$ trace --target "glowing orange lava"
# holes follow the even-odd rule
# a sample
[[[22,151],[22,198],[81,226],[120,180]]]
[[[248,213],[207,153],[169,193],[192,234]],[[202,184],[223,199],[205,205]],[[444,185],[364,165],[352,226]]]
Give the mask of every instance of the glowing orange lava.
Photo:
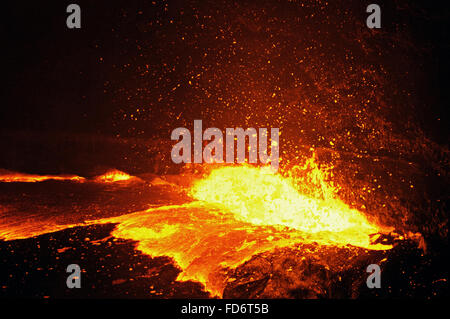
[[[94,221],[94,223],[119,223],[111,234],[118,238],[137,240],[137,249],[151,256],[170,256],[182,270],[177,280],[191,280],[201,282],[214,295],[221,296],[226,283],[223,270],[228,268],[233,269],[259,253],[272,250],[277,247],[290,247],[299,243],[316,243],[350,248],[354,246],[375,250],[387,250],[393,246],[372,243],[370,235],[389,230],[371,223],[362,213],[349,207],[330,192],[332,188],[326,187],[312,193],[321,193],[321,198],[299,192],[293,178],[286,178],[265,169],[245,165],[241,166],[227,166],[214,169],[208,176],[195,182],[189,191],[196,201],[182,205],[165,206],[121,216]],[[323,183],[323,173],[317,167],[308,173],[308,180]],[[313,182],[310,187],[317,187]]]
[[[22,173],[7,171],[2,171],[0,174],[0,182],[40,182],[50,180],[65,181],[63,180],[70,181],[74,181],[81,182],[85,180],[85,178],[75,175],[39,175]]]
[[[95,181],[99,182],[108,183],[119,182],[124,181],[128,181],[136,178],[136,177],[128,175],[127,173],[117,170],[111,170],[102,175],[95,177]]]
[[[326,181],[326,172],[315,164],[314,159],[310,159],[305,165],[295,167],[289,176],[283,176],[279,173],[273,173],[269,168],[246,165],[214,167],[208,175],[199,179],[191,176],[192,182],[187,191],[194,201],[185,204],[154,207],[145,210],[109,218],[103,218],[70,225],[55,225],[54,229],[48,229],[37,223],[27,225],[5,225],[4,229],[0,229],[0,237],[8,240],[33,236],[47,232],[80,225],[114,223],[118,224],[112,232],[113,237],[136,241],[136,248],[149,256],[170,256],[181,269],[178,280],[191,280],[203,283],[208,291],[217,296],[221,296],[228,280],[225,274],[227,269],[234,269],[249,260],[257,254],[284,247],[293,247],[298,244],[314,244],[341,247],[351,250],[355,249],[386,250],[393,246],[372,242],[373,235],[392,230],[370,222],[363,213],[350,207],[335,195],[335,189],[331,183]],[[126,181],[134,177],[119,171],[112,171],[95,179],[101,182]],[[179,186],[177,192],[187,190]],[[183,180],[190,178],[184,175]]]

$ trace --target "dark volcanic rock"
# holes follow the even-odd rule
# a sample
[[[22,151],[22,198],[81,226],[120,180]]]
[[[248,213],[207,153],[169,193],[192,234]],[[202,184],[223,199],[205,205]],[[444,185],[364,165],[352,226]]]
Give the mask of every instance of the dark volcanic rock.
[[[228,282],[223,294],[223,298],[355,298],[359,297],[366,298],[412,297],[427,296],[431,298],[444,295],[448,292],[445,286],[447,272],[443,267],[438,267],[440,255],[425,254],[414,242],[406,241],[395,246],[392,250],[384,251],[371,251],[354,247],[345,247],[341,248],[313,245],[299,245],[294,248],[284,248],[257,255],[247,262],[228,273],[229,277]],[[366,270],[369,264],[376,264],[380,265],[382,272],[381,280],[383,285],[380,289],[368,289],[366,281],[369,274]],[[429,269],[439,270],[433,273]]]
[[[82,227],[77,227],[28,239],[4,242],[0,240],[0,297],[53,298],[203,298],[210,297],[201,284],[190,282],[177,282],[176,279],[180,271],[168,257],[158,257],[152,258],[135,250],[135,242],[113,238],[109,235],[114,226],[113,224]],[[66,269],[69,264],[78,264],[82,269],[80,289],[69,289],[66,285],[67,276]]]

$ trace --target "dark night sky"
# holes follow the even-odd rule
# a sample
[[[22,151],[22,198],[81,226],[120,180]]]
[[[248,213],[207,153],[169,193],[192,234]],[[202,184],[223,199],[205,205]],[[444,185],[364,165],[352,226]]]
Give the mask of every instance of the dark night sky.
[[[337,65],[347,69],[344,59],[349,49],[356,67],[356,77],[361,77],[361,70],[373,67],[375,71],[380,63],[387,72],[381,75],[399,84],[393,88],[401,93],[413,92],[413,99],[395,102],[399,105],[413,102],[412,106],[392,106],[394,114],[415,113],[412,117],[433,139],[441,143],[447,143],[448,132],[445,114],[448,94],[446,82],[449,10],[433,4],[406,5],[407,1],[381,2],[384,34],[380,38],[367,40],[367,29],[354,30],[364,24],[366,15],[364,1],[328,4],[324,9],[310,1],[300,10],[299,4],[280,1],[179,1],[135,1],[77,1],[82,10],[82,30],[68,30],[65,25],[67,1],[25,2],[9,2],[2,5],[0,28],[2,43],[2,107],[0,111],[0,124],[3,130],[100,133],[128,136],[151,135],[162,130],[167,135],[176,126],[189,124],[196,117],[209,117],[223,124],[238,125],[234,113],[248,119],[246,124],[255,126],[282,117],[285,123],[292,122],[281,108],[270,120],[253,111],[261,105],[282,105],[292,103],[290,97],[295,80],[304,79],[317,88],[303,90],[307,95],[324,94],[323,86],[329,85],[331,90],[342,81],[350,83],[350,74],[342,74],[342,68],[330,69]],[[310,43],[316,50],[308,65],[291,79],[287,76]],[[353,48],[353,41],[359,38],[367,45],[377,44],[382,53],[378,61],[375,52],[366,57],[371,61],[366,63],[363,54]],[[403,40],[418,51],[414,52],[389,47],[396,40],[401,48]],[[392,87],[388,80],[382,79],[386,105],[397,98],[386,93],[386,88]],[[321,101],[294,99],[294,103],[320,103],[328,107],[330,97],[326,96]],[[324,74],[322,79],[311,78],[310,74]],[[278,90],[280,94],[274,100],[269,97]],[[388,120],[395,121],[396,116],[389,112]],[[271,51],[267,51],[272,42],[278,46]],[[264,63],[271,58],[273,64],[269,68]],[[412,71],[409,77],[403,75],[409,67]],[[329,80],[327,71],[338,78]],[[182,117],[180,121],[173,121],[176,116]],[[326,45],[319,48],[320,40]],[[347,103],[360,103],[356,100]]]

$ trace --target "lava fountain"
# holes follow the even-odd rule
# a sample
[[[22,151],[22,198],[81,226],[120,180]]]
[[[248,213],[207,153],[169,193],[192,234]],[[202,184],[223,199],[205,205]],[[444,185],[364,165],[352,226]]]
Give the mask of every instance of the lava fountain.
[[[311,195],[300,193],[295,187],[293,180],[289,178],[285,178],[278,174],[273,174],[270,170],[247,166],[227,167],[214,170],[206,179],[201,180],[195,184],[192,190],[193,197],[204,202],[222,206],[226,210],[232,212],[236,219],[258,225],[275,225],[279,227],[283,226],[313,235],[318,242],[324,244],[352,245],[372,249],[385,249],[390,247],[377,244],[371,244],[369,236],[389,229],[370,223],[364,215],[356,209],[352,209],[340,199],[334,197],[328,188],[327,198],[316,198]]]

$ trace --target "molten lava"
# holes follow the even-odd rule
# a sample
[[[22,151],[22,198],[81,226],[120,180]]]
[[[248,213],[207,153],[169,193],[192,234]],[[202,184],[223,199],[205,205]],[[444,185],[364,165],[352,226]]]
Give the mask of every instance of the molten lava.
[[[136,178],[136,177],[128,175],[127,173],[117,170],[111,170],[102,175],[96,177],[95,180],[97,182],[109,183],[127,181],[131,180]]]
[[[300,243],[314,243],[344,247],[354,246],[376,250],[387,250],[393,246],[371,243],[371,235],[389,230],[369,222],[361,212],[351,208],[332,194],[330,188],[325,187],[319,191],[321,198],[308,194],[299,192],[292,177],[286,178],[267,169],[243,165],[214,168],[208,176],[193,183],[189,194],[198,201],[180,205],[164,206],[126,215],[94,221],[94,223],[119,223],[112,233],[114,237],[138,241],[137,249],[151,256],[170,256],[182,270],[177,280],[191,280],[201,282],[214,295],[221,296],[227,280],[223,274],[228,269],[233,269],[250,259],[256,254],[282,247],[290,247]],[[313,180],[324,177],[323,173],[317,167],[308,173],[308,179]]]
[[[350,207],[333,195],[328,187],[324,189],[329,194],[324,198],[317,198],[312,195],[300,193],[296,188],[292,178],[285,178],[278,174],[273,174],[270,170],[247,166],[234,166],[216,169],[206,178],[195,183],[192,192],[193,197],[204,202],[219,205],[225,210],[231,212],[236,219],[258,225],[285,226],[312,235],[316,241],[322,244],[351,245],[372,249],[382,249],[391,248],[384,245],[371,244],[369,236],[387,230],[370,223],[362,213]]]
[[[213,168],[210,173],[200,178],[196,175],[185,175],[173,176],[174,180],[181,180],[169,190],[178,193],[188,192],[192,200],[179,205],[152,205],[149,209],[113,217],[107,217],[89,221],[79,220],[70,224],[55,224],[52,220],[14,221],[6,222],[7,209],[0,215],[5,216],[4,227],[0,227],[0,238],[7,240],[30,237],[75,226],[111,223],[117,224],[111,235],[117,238],[136,241],[136,248],[149,256],[170,256],[181,269],[178,280],[192,280],[204,284],[206,289],[216,296],[221,296],[228,282],[227,271],[235,269],[258,254],[272,251],[277,248],[294,247],[299,244],[318,244],[322,246],[344,248],[349,251],[365,249],[376,250],[387,250],[393,246],[372,242],[374,235],[391,230],[370,222],[363,213],[350,207],[336,196],[334,185],[327,181],[327,173],[310,158],[304,166],[291,169],[291,173],[285,177],[280,173],[274,173],[267,167],[257,167],[248,165],[220,166]],[[115,170],[93,179],[102,183],[126,181],[137,178]],[[188,189],[179,185],[187,180],[192,180]]]
[[[85,178],[75,175],[41,175],[21,173],[17,172],[5,171],[0,171],[0,182],[40,182],[49,180],[64,181],[74,181],[81,182],[85,180]]]

